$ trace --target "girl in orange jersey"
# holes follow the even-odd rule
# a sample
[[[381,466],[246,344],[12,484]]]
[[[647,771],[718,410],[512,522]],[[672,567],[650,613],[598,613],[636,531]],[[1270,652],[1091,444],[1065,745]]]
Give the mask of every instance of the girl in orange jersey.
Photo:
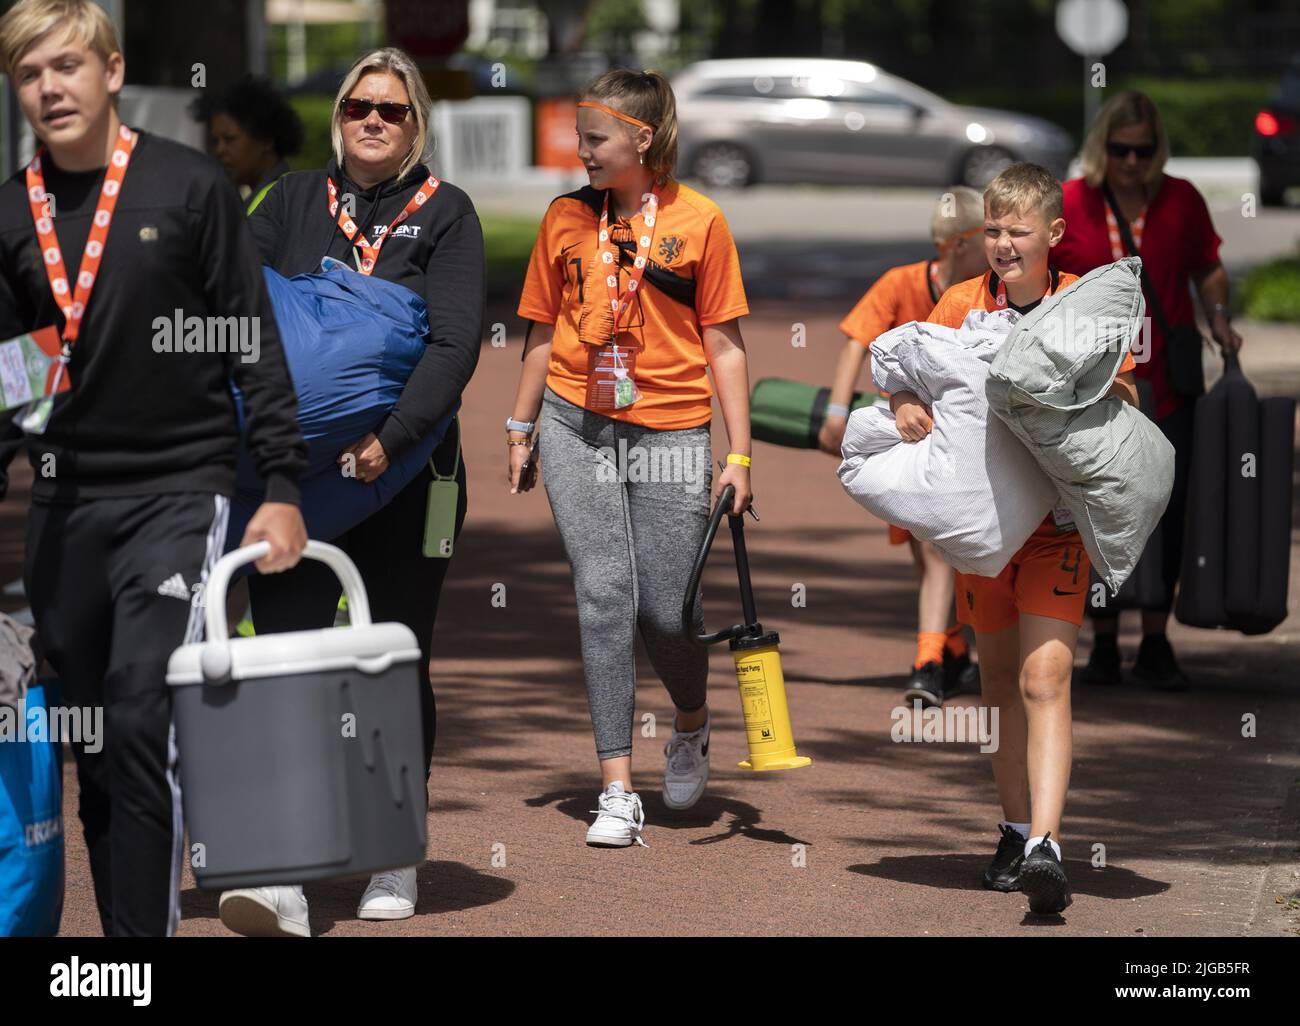
[[[669,176],[676,159],[677,125],[673,92],[661,74],[619,69],[599,77],[582,94],[577,115],[578,149],[591,185],[553,201],[538,231],[518,312],[531,322],[518,390],[507,430],[511,492],[526,491],[536,482],[537,455],[545,462],[545,486],[574,575],[585,675],[603,787],[586,843],[605,848],[643,842],[644,809],[630,777],[637,630],[677,710],[664,773],[663,801],[668,808],[687,809],[701,797],[708,777],[709,721],[706,699],[707,654],[681,634],[682,596],[710,516],[712,373],[731,448],[716,487],[735,486],[733,513],[742,513],[751,502],[748,364],[737,320],[748,313],[734,241],[717,205]],[[702,612],[697,604],[694,620],[702,632]]]

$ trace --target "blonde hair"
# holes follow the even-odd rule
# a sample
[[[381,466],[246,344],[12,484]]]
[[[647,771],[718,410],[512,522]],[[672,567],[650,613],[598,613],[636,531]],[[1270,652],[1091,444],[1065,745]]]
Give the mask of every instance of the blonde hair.
[[[644,157],[645,164],[656,177],[668,177],[676,166],[678,126],[674,93],[666,78],[654,70],[637,72],[627,69],[613,69],[598,77],[583,90],[580,100],[595,100],[650,125],[653,133],[651,143]],[[633,126],[628,126],[629,133],[639,131]]]
[[[0,19],[0,70],[12,78],[17,64],[27,52],[45,36],[57,29],[63,29],[74,40],[92,51],[106,64],[112,55],[121,51],[113,22],[104,9],[90,0],[19,0]]]
[[[341,124],[342,116],[340,106],[364,76],[371,73],[391,73],[403,82],[412,106],[411,116],[415,118],[416,132],[411,149],[398,169],[397,177],[401,179],[423,160],[432,104],[431,98],[415,63],[408,54],[397,48],[388,47],[368,52],[356,61],[345,77],[335,99],[330,132],[334,156],[340,168],[344,168],[345,157]]]
[[[966,186],[952,186],[941,195],[933,211],[930,228],[932,240],[937,243],[945,241],[962,233],[982,226],[984,219],[984,197],[979,191]]]
[[[1169,157],[1168,139],[1158,108],[1148,96],[1138,91],[1129,90],[1118,93],[1104,103],[1089,129],[1082,148],[1080,159],[1083,176],[1089,186],[1097,189],[1105,178],[1108,161],[1107,144],[1112,130],[1138,125],[1150,126],[1157,150],[1149,163],[1145,180],[1148,184],[1159,178]]]
[[[1046,168],[1027,162],[1019,162],[1008,166],[988,186],[983,197],[988,215],[994,217],[1034,210],[1040,212],[1049,223],[1063,214],[1063,194],[1060,182]]]

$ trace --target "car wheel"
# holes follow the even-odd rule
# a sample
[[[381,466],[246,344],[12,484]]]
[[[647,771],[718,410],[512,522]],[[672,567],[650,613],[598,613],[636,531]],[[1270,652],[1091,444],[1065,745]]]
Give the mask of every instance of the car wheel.
[[[696,152],[692,165],[692,173],[709,188],[739,188],[750,184],[754,177],[753,163],[748,153],[741,147],[725,142],[717,142],[704,145]]]
[[[966,186],[983,190],[1003,170],[1016,160],[1014,155],[1000,146],[980,146],[967,151],[961,162],[958,174],[959,181]]]
[[[1261,204],[1266,207],[1281,207],[1286,205],[1285,198],[1286,188],[1280,183],[1265,179],[1261,176],[1259,184],[1260,200]]]

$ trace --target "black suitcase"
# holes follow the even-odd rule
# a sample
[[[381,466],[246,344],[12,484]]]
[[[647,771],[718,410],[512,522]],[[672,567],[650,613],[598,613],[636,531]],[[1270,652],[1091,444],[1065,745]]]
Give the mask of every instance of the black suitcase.
[[[1194,627],[1234,629],[1246,634],[1266,634],[1286,618],[1290,560],[1295,400],[1287,396],[1260,400],[1242,372],[1236,354],[1227,355],[1222,379],[1197,402],[1189,483],[1187,524],[1181,580],[1175,614],[1180,622]]]

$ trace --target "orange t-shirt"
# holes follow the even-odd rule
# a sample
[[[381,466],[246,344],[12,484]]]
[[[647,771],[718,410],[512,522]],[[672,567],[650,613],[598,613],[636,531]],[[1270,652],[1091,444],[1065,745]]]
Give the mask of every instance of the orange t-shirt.
[[[696,284],[694,309],[663,293],[645,274],[620,327],[620,338],[631,335],[627,345],[642,347],[636,358],[634,380],[643,397],[625,409],[599,411],[605,416],[659,430],[683,429],[707,424],[711,418],[711,389],[703,343],[703,328],[749,314],[736,247],[723,214],[711,200],[672,179],[661,189],[649,257],[650,263]],[[546,384],[563,399],[585,408],[589,372],[599,348],[579,341],[578,328],[590,262],[598,258],[598,234],[602,193],[588,187],[555,199],[545,213],[532,253],[518,310],[521,317],[555,326]],[[619,296],[625,290],[630,257],[620,263]],[[638,217],[632,223],[639,230],[643,224]]]
[[[926,320],[952,328],[960,327],[969,311],[977,310],[996,311],[996,284],[992,282],[993,271],[989,270],[979,277],[966,280],[950,287],[943,295]],[[1079,276],[1063,272],[1052,271],[1055,288],[1049,284],[1049,295],[1078,280]],[[1054,516],[1050,512],[1035,533],[1056,534]],[[1130,351],[1126,356],[1117,374],[1135,370],[1136,363]]]
[[[930,270],[933,260],[924,261],[890,268],[874,283],[840,324],[840,331],[867,348],[881,334],[912,321],[926,321],[935,305],[935,297],[931,290]]]

